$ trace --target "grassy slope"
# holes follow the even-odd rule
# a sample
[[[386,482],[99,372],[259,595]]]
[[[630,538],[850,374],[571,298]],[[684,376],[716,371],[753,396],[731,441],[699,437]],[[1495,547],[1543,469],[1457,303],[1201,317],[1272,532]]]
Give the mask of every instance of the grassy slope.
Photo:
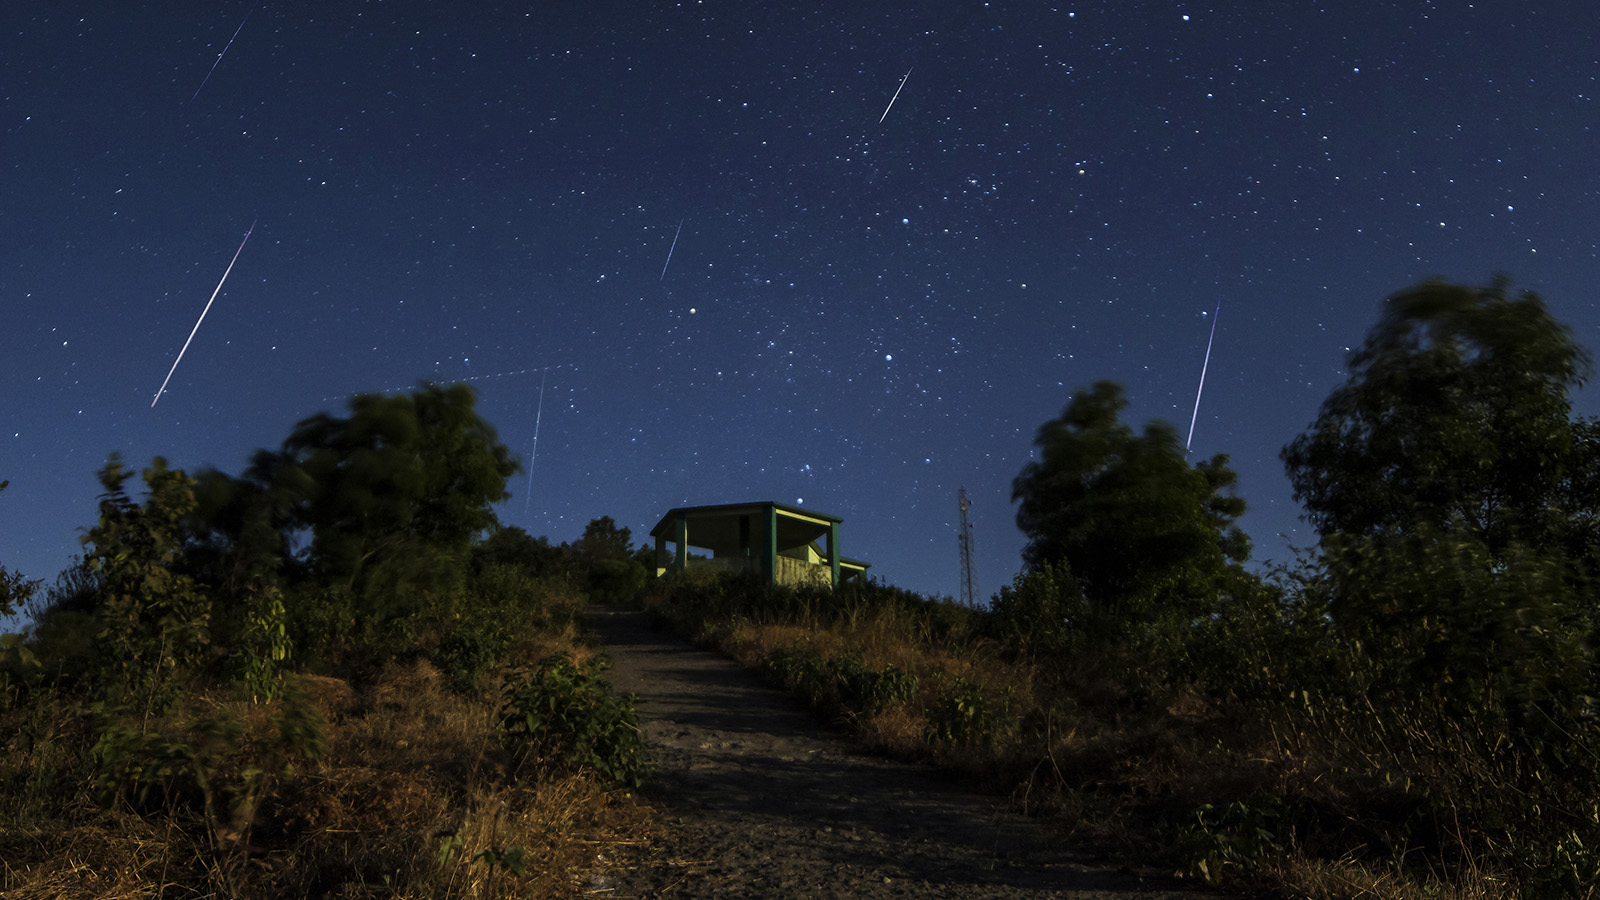
[[[1341,734],[1342,720],[1324,719],[1312,708],[1231,706],[1184,693],[1152,700],[1130,694],[1127,681],[1110,678],[1104,661],[1029,658],[982,635],[978,612],[936,602],[813,601],[804,597],[738,596],[741,588],[681,583],[654,589],[644,597],[645,606],[682,633],[757,669],[851,729],[864,744],[901,757],[928,761],[960,771],[1060,825],[1066,838],[1168,864],[1177,871],[1246,893],[1318,898],[1506,898],[1517,895],[1506,875],[1477,862],[1466,834],[1426,834],[1420,791],[1376,773],[1396,770],[1387,748],[1352,746],[1359,736]],[[1449,765],[1449,747],[1433,742],[1442,763]],[[1349,765],[1365,753],[1370,767]]]
[[[326,754],[281,749],[283,700],[255,704],[226,684],[197,689],[162,716],[124,722],[131,732],[164,736],[142,762],[164,758],[168,773],[118,770],[122,787],[108,804],[95,795],[98,767],[90,751],[99,719],[76,701],[41,691],[3,711],[0,734],[8,735],[0,763],[0,893],[9,898],[90,898],[208,896],[568,897],[581,893],[585,876],[610,845],[639,838],[646,815],[625,790],[605,790],[590,775],[541,774],[502,747],[496,725],[501,672],[481,680],[481,691],[456,693],[427,658],[417,658],[346,677],[291,676],[321,721]],[[557,651],[586,655],[571,625],[513,652],[527,662]],[[204,736],[229,718],[239,724],[243,736],[229,748]]]

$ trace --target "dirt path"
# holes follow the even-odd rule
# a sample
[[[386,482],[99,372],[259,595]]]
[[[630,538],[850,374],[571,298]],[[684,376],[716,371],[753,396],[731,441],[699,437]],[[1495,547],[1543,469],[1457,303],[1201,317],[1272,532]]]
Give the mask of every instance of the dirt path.
[[[653,772],[645,792],[663,811],[667,832],[661,840],[596,881],[592,888],[613,897],[673,897],[1034,898],[1057,897],[1091,900],[1174,898],[1200,899],[1202,895],[1166,878],[1143,878],[1097,866],[1060,850],[1046,827],[1006,811],[1001,801],[967,793],[932,769],[866,756],[827,731],[793,701],[732,662],[649,628],[645,614],[627,608],[596,608],[591,621],[614,664],[606,676],[618,691],[637,693]]]

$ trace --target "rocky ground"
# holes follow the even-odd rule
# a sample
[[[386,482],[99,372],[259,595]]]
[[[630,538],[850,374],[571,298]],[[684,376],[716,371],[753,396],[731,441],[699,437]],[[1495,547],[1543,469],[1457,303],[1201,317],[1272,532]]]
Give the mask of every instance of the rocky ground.
[[[589,886],[592,893],[613,897],[932,898],[1072,898],[1076,900],[1201,899],[1193,888],[1165,877],[1105,866],[1072,852],[1048,826],[1007,811],[1002,800],[970,793],[934,769],[867,756],[821,725],[786,695],[771,689],[737,664],[650,628],[646,615],[628,608],[600,608],[591,619],[613,664],[605,675],[617,690],[637,694],[653,770],[643,794],[660,809],[663,831],[627,858],[610,860]]]

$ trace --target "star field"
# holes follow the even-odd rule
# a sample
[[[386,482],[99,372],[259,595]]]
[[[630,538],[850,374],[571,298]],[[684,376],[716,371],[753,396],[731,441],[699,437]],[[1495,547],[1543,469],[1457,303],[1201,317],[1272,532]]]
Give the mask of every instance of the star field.
[[[540,417],[535,471],[513,477],[501,520],[565,541],[602,514],[642,534],[671,506],[777,499],[843,517],[843,550],[892,583],[929,593],[956,594],[956,489],[973,498],[980,591],[990,594],[1020,567],[1009,484],[1029,458],[1033,434],[1079,387],[1107,377],[1127,386],[1133,425],[1161,417],[1186,431],[1215,305],[1222,302],[1193,451],[1232,454],[1258,560],[1286,558],[1285,540],[1310,544],[1276,454],[1313,416],[1388,294],[1432,275],[1477,284],[1499,271],[1540,294],[1587,346],[1600,346],[1596,17],[1576,5],[1291,2],[1264,8],[1170,2],[769,6],[725,2],[443,5],[406,0],[310,7],[241,1],[205,5],[21,3],[0,20],[0,311],[0,435],[0,562],[33,578],[54,578],[95,516],[96,471],[112,450],[139,467],[159,453],[179,467],[240,471],[253,449],[278,445],[295,422],[359,392],[465,380],[479,390],[480,410],[526,463]],[[148,404],[247,228],[260,222],[156,408]],[[1576,398],[1580,413],[1600,412],[1591,390]]]

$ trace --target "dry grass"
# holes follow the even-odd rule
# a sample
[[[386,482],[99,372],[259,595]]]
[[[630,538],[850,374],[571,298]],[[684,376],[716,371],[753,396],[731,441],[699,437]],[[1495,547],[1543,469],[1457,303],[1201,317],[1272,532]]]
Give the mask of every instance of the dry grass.
[[[511,770],[494,732],[494,705],[487,699],[452,695],[431,665],[388,665],[365,685],[324,677],[305,679],[306,692],[327,723],[328,756],[273,785],[242,821],[211,829],[187,792],[175,789],[156,809],[99,811],[82,791],[48,816],[0,825],[0,893],[9,898],[75,898],[357,896],[474,898],[578,896],[609,847],[638,839],[646,824],[646,812],[627,794],[607,793],[586,777],[526,778]],[[260,729],[273,710],[219,693],[196,695],[179,718],[230,707],[250,729]],[[55,739],[33,747],[28,755],[58,757],[74,724],[66,720],[52,728]],[[482,851],[506,851],[522,847],[523,874],[476,858]],[[80,761],[80,781],[93,775]]]
[[[1420,742],[1403,736],[1429,734],[1420,724],[1382,721],[1367,742],[1311,709],[1232,707],[1194,693],[1131,700],[1125,674],[1104,668],[1138,661],[1020,658],[973,636],[936,641],[933,628],[902,606],[804,611],[799,616],[751,605],[728,619],[702,619],[691,594],[682,608],[667,597],[647,598],[661,616],[698,631],[700,639],[753,668],[779,651],[808,650],[825,661],[852,658],[875,672],[890,666],[917,674],[919,688],[913,701],[849,718],[859,740],[872,749],[961,771],[1011,796],[1027,812],[1047,816],[1075,840],[1193,871],[1209,846],[1225,855],[1210,864],[1231,886],[1247,892],[1325,900],[1379,897],[1407,900],[1508,900],[1517,893],[1504,873],[1474,861],[1464,835],[1429,836],[1428,864],[1416,851],[1414,796],[1404,781],[1389,784],[1372,773],[1403,771],[1409,758],[1416,778],[1451,759],[1483,759],[1470,745],[1474,736],[1444,735]],[[958,678],[986,697],[1004,697],[1004,713],[988,741],[958,744],[929,739],[930,717],[943,689]],[[1298,845],[1302,828],[1314,845]],[[1265,838],[1254,837],[1257,828],[1273,829]]]

